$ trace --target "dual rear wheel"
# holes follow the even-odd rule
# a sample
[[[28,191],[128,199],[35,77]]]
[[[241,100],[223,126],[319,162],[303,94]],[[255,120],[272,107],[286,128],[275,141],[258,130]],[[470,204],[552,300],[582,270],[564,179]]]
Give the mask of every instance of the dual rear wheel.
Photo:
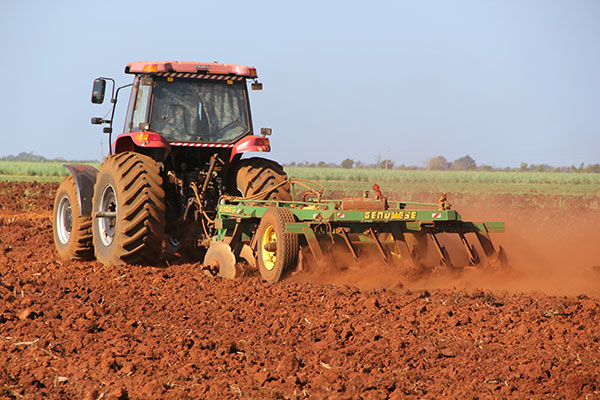
[[[69,176],[60,184],[55,198],[53,219],[54,223],[53,228],[54,241],[56,250],[60,259],[64,261],[73,260],[88,260],[93,259],[92,232],[92,217],[79,216],[79,203],[77,189],[73,177]]]
[[[161,253],[165,227],[165,212],[164,191],[162,187],[161,165],[149,157],[133,152],[125,152],[107,157],[100,169],[94,190],[92,208],[96,214],[92,224],[93,242],[96,259],[103,264],[108,265],[157,263]]]
[[[165,224],[165,214],[164,191],[162,187],[161,165],[149,157],[133,152],[125,152],[107,157],[101,166],[96,180],[92,202],[92,216],[79,216],[79,198],[73,177],[67,177],[58,188],[54,206],[54,220],[53,227],[55,247],[60,258],[64,260],[87,260],[95,258],[102,264],[109,265],[154,263],[158,261],[162,248]]]

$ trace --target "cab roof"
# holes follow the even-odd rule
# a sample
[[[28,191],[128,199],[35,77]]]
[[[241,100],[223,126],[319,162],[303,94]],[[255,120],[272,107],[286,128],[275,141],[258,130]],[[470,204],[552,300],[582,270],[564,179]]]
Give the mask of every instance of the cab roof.
[[[195,73],[199,73],[215,75],[229,75],[238,76],[246,78],[257,78],[256,68],[249,66],[229,64],[225,64],[213,62],[193,62],[171,61],[140,61],[128,63],[125,69],[125,73],[138,74],[152,74],[168,72]]]

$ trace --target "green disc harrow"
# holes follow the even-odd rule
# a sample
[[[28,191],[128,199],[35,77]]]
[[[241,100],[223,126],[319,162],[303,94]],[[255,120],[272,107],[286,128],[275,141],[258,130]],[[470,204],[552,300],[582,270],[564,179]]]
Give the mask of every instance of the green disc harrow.
[[[383,196],[377,185],[373,186],[375,197],[369,197],[365,191],[365,197],[336,200],[322,200],[322,185],[318,191],[302,180],[291,180],[292,184],[309,189],[301,198],[290,201],[272,201],[223,197],[220,201],[215,225],[217,232],[205,258],[205,264],[213,273],[232,278],[236,276],[241,262],[258,268],[263,279],[274,283],[293,270],[338,267],[360,267],[362,257],[376,256],[384,263],[403,271],[461,270],[465,268],[495,267],[507,265],[507,258],[501,246],[496,250],[489,233],[504,232],[504,222],[464,222],[459,213],[451,209],[444,193],[438,203],[425,203],[389,201]],[[453,262],[446,244],[451,234],[453,247],[463,247],[462,265]],[[475,239],[472,245],[467,238]]]

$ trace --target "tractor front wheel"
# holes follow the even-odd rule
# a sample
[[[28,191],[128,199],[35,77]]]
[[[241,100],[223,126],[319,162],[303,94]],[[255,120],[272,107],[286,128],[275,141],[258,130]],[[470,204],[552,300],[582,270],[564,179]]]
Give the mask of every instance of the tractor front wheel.
[[[274,283],[279,281],[296,263],[299,250],[298,235],[293,233],[287,233],[285,229],[287,223],[295,222],[294,215],[287,209],[278,207],[268,208],[261,220],[257,233],[258,237],[256,255],[257,253],[259,270],[261,277],[266,281]]]
[[[241,192],[244,197],[250,197],[257,200],[272,200],[291,201],[290,185],[287,179],[287,175],[280,164],[274,161],[258,157],[254,157],[240,160],[235,177],[238,190]]]
[[[136,264],[146,264],[156,262],[161,255],[165,226],[165,198],[160,172],[161,166],[151,158],[134,152],[126,152],[109,156],[101,166],[94,189],[93,204],[93,240],[96,258],[101,263],[107,265]]]
[[[69,175],[60,185],[57,191],[54,204],[53,227],[54,242],[58,255],[61,259],[66,261],[73,260],[88,260],[93,259],[92,232],[92,217],[79,216],[79,203],[76,185],[73,177]]]

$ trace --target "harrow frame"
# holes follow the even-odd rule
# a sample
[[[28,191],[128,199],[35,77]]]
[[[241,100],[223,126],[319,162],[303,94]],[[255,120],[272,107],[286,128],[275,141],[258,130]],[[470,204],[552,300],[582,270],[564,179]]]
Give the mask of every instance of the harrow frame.
[[[375,248],[385,263],[390,264],[400,261],[401,265],[412,264],[422,269],[443,267],[457,269],[485,264],[507,264],[506,256],[501,246],[496,250],[489,233],[504,233],[504,222],[475,222],[463,221],[457,210],[441,209],[442,204],[393,201],[384,200],[386,207],[368,208],[374,201],[361,203],[362,199],[340,200],[321,200],[320,195],[315,199],[292,201],[256,200],[233,198],[221,198],[215,224],[218,233],[211,240],[225,242],[233,249],[246,245],[256,254],[257,241],[256,231],[262,217],[269,208],[280,207],[289,210],[294,217],[295,222],[286,223],[286,232],[299,235],[301,254],[306,248],[318,266],[327,266],[330,260],[324,247],[331,243],[343,244],[355,262],[360,258],[364,246]],[[442,233],[457,234],[468,256],[468,265],[459,266],[453,265],[447,250],[437,236]],[[431,259],[415,241],[428,239],[437,254],[437,263],[426,265]],[[470,233],[474,234],[485,256],[485,260],[481,259],[474,245],[469,244],[466,235]]]

